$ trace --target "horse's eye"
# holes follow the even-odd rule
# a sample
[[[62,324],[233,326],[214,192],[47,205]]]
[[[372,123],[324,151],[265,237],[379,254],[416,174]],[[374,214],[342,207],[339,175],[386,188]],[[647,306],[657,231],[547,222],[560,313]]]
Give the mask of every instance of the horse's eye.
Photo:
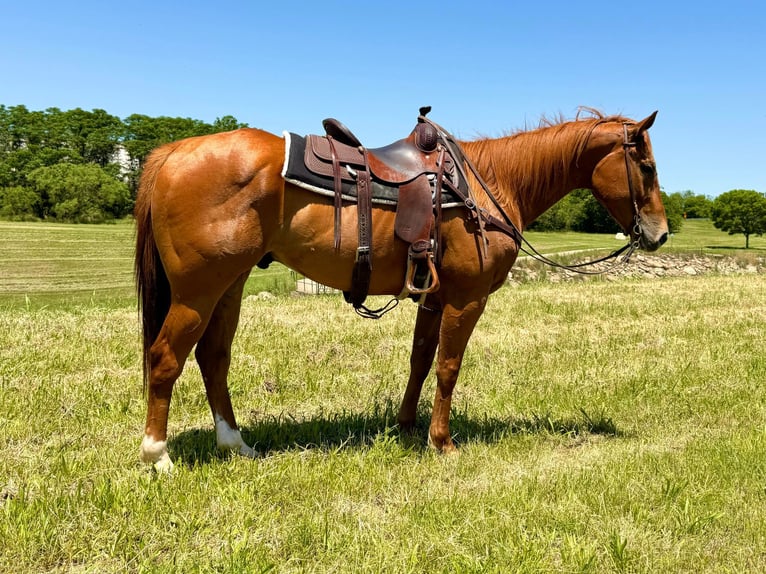
[[[640,163],[640,168],[643,174],[650,176],[654,175],[656,169],[654,164],[652,164],[642,163],[641,165]]]

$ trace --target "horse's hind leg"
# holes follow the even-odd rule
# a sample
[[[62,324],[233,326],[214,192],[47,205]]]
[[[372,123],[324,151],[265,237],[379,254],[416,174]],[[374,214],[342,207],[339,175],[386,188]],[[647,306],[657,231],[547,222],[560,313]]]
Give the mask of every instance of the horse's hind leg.
[[[398,415],[398,422],[401,429],[409,430],[414,427],[417,413],[417,407],[421,394],[423,384],[432,366],[439,340],[439,329],[442,315],[440,309],[431,309],[420,305],[418,310],[413,339],[410,361],[410,373],[408,382]]]
[[[238,278],[217,303],[207,327],[195,350],[195,354],[205,385],[207,397],[214,420],[218,448],[222,450],[230,450],[246,456],[254,456],[254,451],[243,441],[235,419],[227,383],[227,378],[231,360],[231,348],[239,320],[243,288],[249,273],[244,273]]]
[[[210,309],[203,303],[190,305],[175,301],[171,305],[158,336],[150,350],[150,370],[147,394],[147,414],[145,430],[140,452],[141,460],[147,463],[153,463],[159,471],[169,471],[173,466],[167,451],[167,431],[168,415],[173,387],[183,369],[186,360],[194,345],[198,341],[205,329],[210,315]]]

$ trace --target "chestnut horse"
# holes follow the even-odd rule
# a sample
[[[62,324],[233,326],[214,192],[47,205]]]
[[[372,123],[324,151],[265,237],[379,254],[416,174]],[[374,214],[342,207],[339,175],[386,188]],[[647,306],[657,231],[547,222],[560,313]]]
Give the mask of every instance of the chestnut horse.
[[[194,346],[215,426],[218,448],[255,456],[239,432],[226,383],[245,281],[255,264],[273,259],[322,284],[349,291],[356,248],[357,226],[356,205],[342,207],[342,246],[334,249],[333,200],[285,182],[281,175],[285,154],[285,139],[257,129],[248,128],[169,143],[153,151],[146,163],[136,201],[137,241],[135,267],[143,324],[144,380],[147,391],[147,417],[140,455],[142,460],[166,471],[173,467],[167,448],[167,424],[173,386]],[[606,117],[596,112],[593,117],[555,123],[501,138],[459,143],[487,186],[486,191],[469,172],[475,201],[487,212],[521,230],[574,188],[588,188],[640,248],[653,252],[666,241],[668,229],[648,131],[657,112],[638,122],[619,116]],[[441,235],[440,288],[419,305],[414,331],[409,378],[398,416],[401,429],[412,429],[422,386],[436,356],[437,385],[429,431],[429,443],[439,451],[454,451],[449,426],[451,400],[466,346],[490,294],[504,284],[520,248],[515,238],[495,227],[486,226],[486,247],[474,216],[466,207],[444,209]],[[394,207],[374,205],[372,219],[373,266],[369,290],[370,295],[398,295],[404,283],[408,246],[394,235]]]

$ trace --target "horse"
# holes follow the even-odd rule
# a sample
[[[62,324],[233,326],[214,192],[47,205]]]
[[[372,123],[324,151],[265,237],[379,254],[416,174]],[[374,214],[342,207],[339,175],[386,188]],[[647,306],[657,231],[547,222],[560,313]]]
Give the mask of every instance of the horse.
[[[168,414],[174,385],[193,349],[204,383],[219,449],[254,458],[256,452],[243,441],[232,406],[227,381],[245,282],[254,266],[275,260],[319,283],[348,292],[355,260],[357,213],[356,204],[342,206],[341,246],[334,245],[334,200],[286,182],[281,173],[285,159],[285,138],[253,127],[233,131],[189,138],[160,146],[147,157],[135,204],[136,237],[135,270],[143,336],[143,378],[148,410],[139,457],[162,472],[173,468],[167,445]],[[477,207],[521,230],[573,189],[587,188],[620,225],[635,247],[654,252],[667,240],[668,228],[649,133],[657,111],[640,121],[594,111],[585,118],[542,120],[539,127],[496,137],[457,142],[476,172],[466,171]],[[482,226],[471,210],[461,206],[443,210],[440,234],[439,288],[419,302],[413,334],[409,376],[396,421],[404,432],[413,430],[422,387],[436,359],[436,386],[427,444],[445,454],[456,450],[448,427],[452,400],[466,346],[491,294],[505,283],[519,251],[519,239],[497,227]],[[372,270],[368,289],[371,295],[398,295],[405,281],[407,245],[394,234],[395,208],[376,204],[372,208]]]

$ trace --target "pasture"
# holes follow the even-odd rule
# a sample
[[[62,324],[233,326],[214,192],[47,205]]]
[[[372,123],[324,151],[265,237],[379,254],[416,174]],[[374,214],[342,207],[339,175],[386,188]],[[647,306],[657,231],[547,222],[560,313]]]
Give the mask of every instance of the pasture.
[[[229,387],[245,439],[261,455],[256,461],[218,453],[200,375],[192,358],[176,388],[171,409],[169,447],[177,467],[171,476],[158,475],[137,461],[145,411],[140,379],[140,334],[132,291],[132,226],[31,225],[0,222],[0,572],[754,572],[766,570],[766,353],[766,278],[760,275],[694,277],[648,281],[590,281],[554,285],[536,282],[502,289],[492,297],[470,343],[456,391],[452,431],[461,453],[443,457],[425,445],[435,380],[426,381],[416,435],[400,434],[394,420],[406,380],[415,304],[404,303],[380,321],[360,320],[339,296],[258,298],[247,296],[263,290],[290,291],[291,273],[278,265],[250,277],[236,343]],[[687,222],[687,228],[669,241],[670,249],[733,253],[744,241],[712,230],[708,222]],[[612,237],[529,234],[543,252],[615,247]],[[751,252],[766,249],[766,239],[754,238]]]

